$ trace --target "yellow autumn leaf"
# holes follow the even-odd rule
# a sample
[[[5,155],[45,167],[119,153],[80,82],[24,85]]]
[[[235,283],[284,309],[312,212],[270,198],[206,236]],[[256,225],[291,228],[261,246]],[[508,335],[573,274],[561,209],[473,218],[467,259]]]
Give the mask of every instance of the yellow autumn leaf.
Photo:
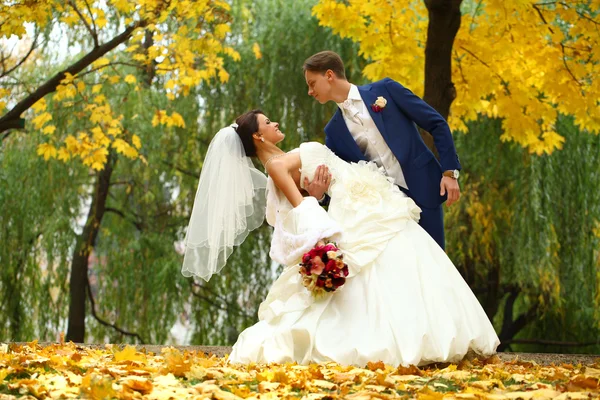
[[[94,68],[100,68],[110,64],[110,59],[106,58],[107,57],[103,57],[98,59],[92,64],[93,69]]]
[[[37,113],[40,113],[41,111],[45,111],[47,107],[47,104],[45,98],[42,98],[36,102],[31,108]]]
[[[68,150],[66,148],[62,147],[63,148],[58,149],[58,159],[62,161],[68,161],[70,158],[70,154]]]
[[[128,0],[111,0],[111,2],[115,7],[117,10],[123,13],[128,13],[132,10],[133,6],[133,4]]]
[[[240,54],[236,50],[231,47],[224,47],[223,52],[231,57],[232,57],[233,61],[237,61],[236,62],[241,60],[241,58]]]
[[[124,80],[126,81],[124,82],[131,84],[135,84],[137,81],[136,77],[133,75],[130,74],[126,76]]]
[[[127,157],[131,159],[133,159],[137,158],[139,153],[138,152],[133,146],[127,145],[124,149],[123,154]]]
[[[65,144],[68,151],[76,153],[79,146],[79,142],[74,136],[70,135],[69,134],[65,140]]]
[[[132,144],[136,147],[134,148],[140,149],[141,147],[141,141],[139,137],[135,134],[133,134],[132,137]]]
[[[42,133],[48,135],[52,135],[56,130],[56,126],[52,125],[47,125],[42,129]]]
[[[229,73],[228,73],[224,70],[220,70],[219,73],[219,78],[222,84],[228,82],[229,78]]]
[[[173,112],[170,118],[171,120],[172,125],[183,128],[185,128],[185,122],[183,118],[179,113],[175,112]]]
[[[96,26],[101,29],[107,25],[107,19],[105,18],[97,18],[95,21]]]
[[[34,125],[35,129],[41,129],[43,125],[52,120],[52,116],[49,112],[45,112],[35,117],[32,121],[33,125]]]
[[[218,24],[215,28],[214,34],[217,39],[221,39],[225,38],[226,34],[230,32],[230,26],[227,24]]]
[[[37,150],[37,154],[44,157],[43,158],[47,161],[51,158],[56,158],[57,154],[57,152],[56,148],[52,145],[48,143],[43,143],[38,146]]]
[[[165,89],[173,89],[175,86],[175,81],[173,79],[169,79],[164,85]]]
[[[254,43],[252,47],[252,49],[256,59],[261,59],[262,57],[262,55],[260,47],[258,44],[259,43]]]
[[[162,110],[157,110],[154,115],[152,121],[152,126],[155,127],[161,124],[165,123],[166,119],[166,112]]]
[[[76,24],[80,20],[78,16],[74,13],[70,13],[72,14],[65,15],[61,17],[60,16],[60,21],[61,21],[65,23],[70,26],[72,26]]]
[[[123,139],[117,138],[112,143],[112,147],[115,148],[118,153],[123,153],[125,152],[127,147],[129,147],[129,146]]]

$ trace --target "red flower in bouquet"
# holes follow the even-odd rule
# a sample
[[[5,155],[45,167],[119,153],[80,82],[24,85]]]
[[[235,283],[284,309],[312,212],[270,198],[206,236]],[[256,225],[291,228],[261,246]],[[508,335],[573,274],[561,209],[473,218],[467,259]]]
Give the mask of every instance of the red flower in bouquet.
[[[343,285],[349,273],[347,264],[343,263],[343,255],[333,242],[325,245],[318,245],[303,255],[300,265],[299,271],[302,276],[303,285],[315,296],[319,296],[329,292],[333,292]]]

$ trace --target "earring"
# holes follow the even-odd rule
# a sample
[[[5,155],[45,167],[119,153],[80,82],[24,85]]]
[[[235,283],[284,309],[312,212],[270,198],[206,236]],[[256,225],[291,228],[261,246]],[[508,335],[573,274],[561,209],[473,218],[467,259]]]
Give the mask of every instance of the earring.
[[[261,137],[260,141],[261,139],[261,143],[262,142],[266,141],[264,139],[264,137]]]

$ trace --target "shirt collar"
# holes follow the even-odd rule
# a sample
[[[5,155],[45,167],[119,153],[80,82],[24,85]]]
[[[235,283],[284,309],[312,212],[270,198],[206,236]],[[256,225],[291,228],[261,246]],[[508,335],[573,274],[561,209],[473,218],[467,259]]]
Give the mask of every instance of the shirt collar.
[[[350,100],[354,101],[358,100],[362,100],[362,98],[360,94],[357,86],[353,84],[351,84],[347,99]],[[343,110],[343,102],[341,103],[337,103],[338,107]]]

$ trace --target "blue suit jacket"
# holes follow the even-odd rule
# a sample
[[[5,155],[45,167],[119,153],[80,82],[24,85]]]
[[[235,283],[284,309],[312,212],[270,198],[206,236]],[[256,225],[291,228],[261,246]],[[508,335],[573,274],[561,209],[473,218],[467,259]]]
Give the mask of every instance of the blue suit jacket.
[[[409,189],[410,195],[416,202],[428,208],[435,208],[445,201],[446,196],[440,196],[440,183],[443,171],[461,168],[449,127],[444,118],[434,109],[406,88],[389,78],[385,79],[357,88],[372,118],[387,144],[400,164]],[[339,108],[325,128],[327,146],[341,158],[349,162],[356,162],[366,159],[350,133]],[[422,140],[416,125],[433,135],[434,142],[440,156],[441,164]],[[387,105],[379,112],[374,112],[370,107],[380,95],[387,100]]]

